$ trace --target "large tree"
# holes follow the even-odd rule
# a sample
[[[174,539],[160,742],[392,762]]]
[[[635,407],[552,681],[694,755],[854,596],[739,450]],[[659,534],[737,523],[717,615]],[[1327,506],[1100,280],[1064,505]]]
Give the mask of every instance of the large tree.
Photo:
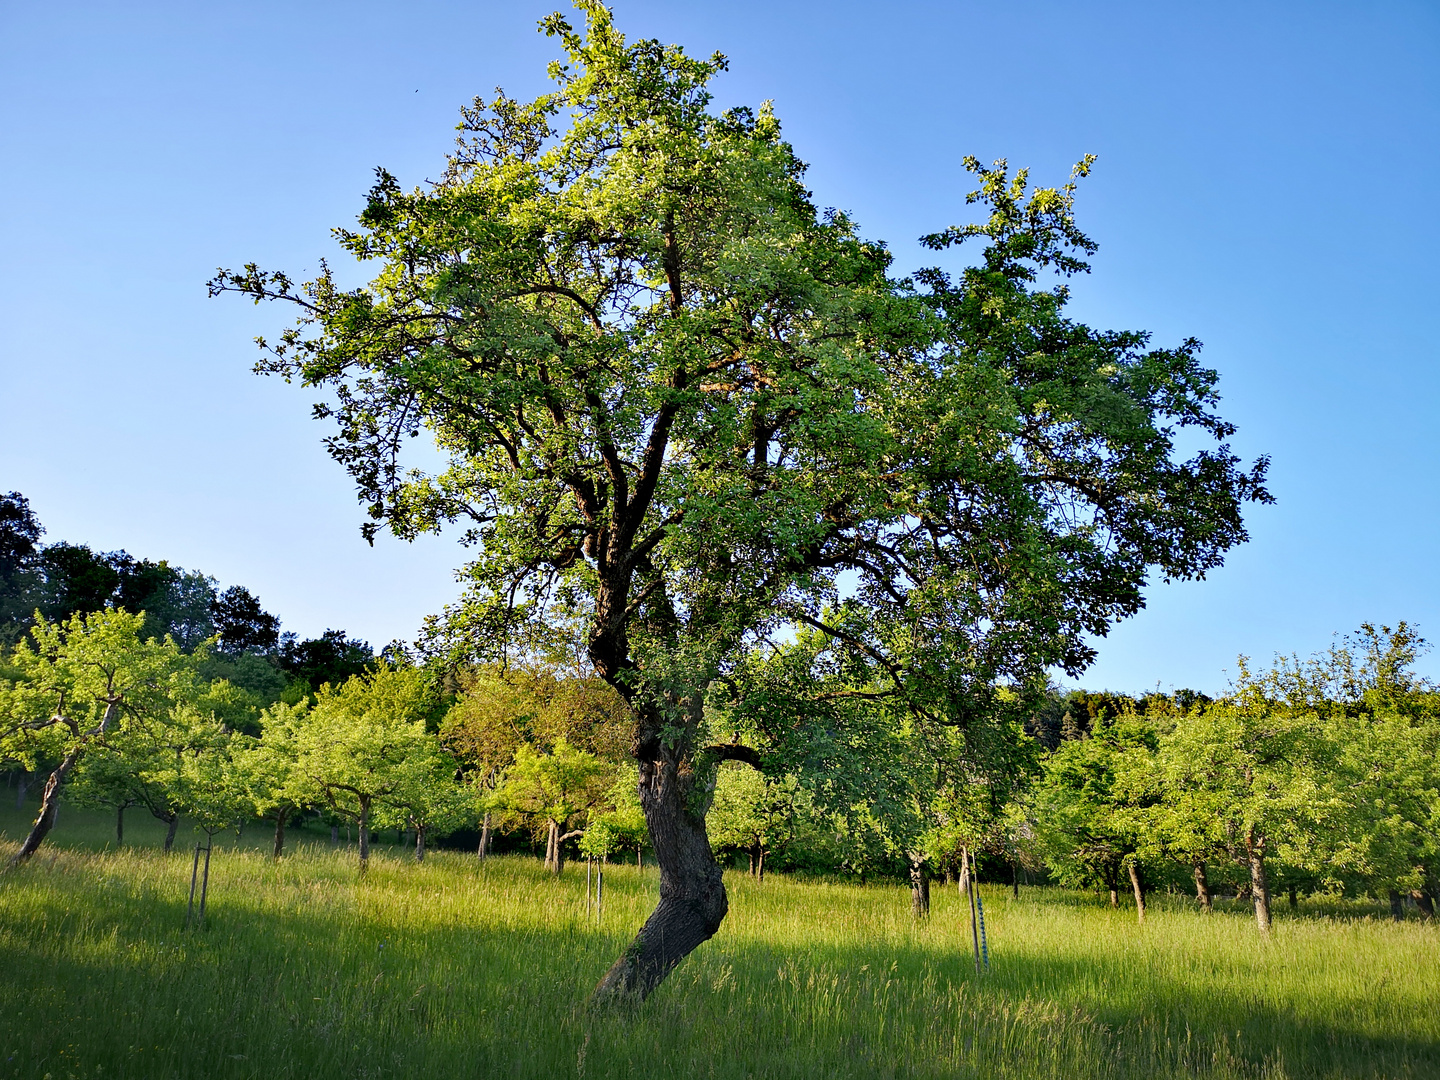
[[[347,290],[328,269],[305,286],[254,266],[218,273],[210,288],[295,303],[301,321],[266,349],[260,368],[326,391],[317,412],[337,422],[328,446],[353,474],[372,521],[403,538],[465,521],[470,591],[443,626],[468,651],[536,650],[580,629],[590,662],[631,704],[640,793],[661,875],[660,904],[598,988],[600,996],[645,995],[722,924],[728,901],[703,823],[717,762],[754,755],[741,746],[706,747],[705,690],[757,638],[787,625],[824,626],[878,664],[910,706],[955,723],[982,723],[999,684],[1036,685],[1049,664],[1079,672],[1094,655],[1086,639],[1140,608],[1146,576],[1198,577],[1245,537],[1242,504],[1265,498],[1263,461],[1246,471],[1223,443],[1233,429],[1214,412],[1216,374],[1198,363],[1198,342],[1151,350],[1146,333],[1097,331],[1064,317],[1064,286],[1040,287],[1041,272],[1080,272],[1093,245],[1073,223],[1071,188],[1029,190],[1026,176],[973,163],[988,219],[926,238],[937,250],[977,236],[987,243],[979,262],[953,277],[937,270],[895,279],[885,245],[863,240],[846,214],[818,209],[802,182],[804,170],[768,106],[713,113],[707,85],[727,61],[620,36],[599,0],[582,0],[584,33],[555,14],[541,23],[569,55],[549,68],[558,88],[527,103],[501,95],[464,110],[462,142],[441,179],[408,193],[382,169],[356,230],[336,233],[349,253],[382,268],[370,285]],[[423,430],[450,460],[436,475],[412,470],[402,451]],[[1220,444],[1181,459],[1176,429]],[[858,614],[832,626],[825,613],[842,607]]]

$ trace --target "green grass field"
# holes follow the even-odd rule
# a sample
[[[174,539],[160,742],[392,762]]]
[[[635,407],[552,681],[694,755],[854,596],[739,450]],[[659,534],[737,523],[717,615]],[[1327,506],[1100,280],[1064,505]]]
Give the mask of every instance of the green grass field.
[[[173,856],[159,852],[159,827],[129,814],[126,848],[113,851],[110,819],[63,807],[54,841],[19,871],[0,875],[0,1077],[266,1078],[505,1077],[1440,1077],[1440,926],[1390,922],[1371,907],[1278,909],[1275,937],[1263,945],[1240,909],[1203,916],[1181,898],[1158,897],[1146,926],[1082,893],[984,887],[993,966],[985,978],[974,973],[967,918],[953,890],[937,892],[929,921],[913,922],[905,889],[730,877],[731,913],[723,928],[639,1010],[590,1012],[586,995],[649,911],[657,884],[654,868],[609,867],[604,923],[585,919],[583,863],[554,882],[534,859],[434,853],[419,867],[397,848],[380,847],[366,880],[357,881],[354,853],[300,833],[283,861],[267,857],[263,832],[216,842],[206,929],[182,930],[194,839],[183,827]],[[13,853],[29,819],[10,806],[0,812],[0,857]]]

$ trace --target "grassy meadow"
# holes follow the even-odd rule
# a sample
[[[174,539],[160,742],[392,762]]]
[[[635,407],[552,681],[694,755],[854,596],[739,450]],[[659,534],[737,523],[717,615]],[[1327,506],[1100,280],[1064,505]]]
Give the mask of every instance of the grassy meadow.
[[[968,914],[953,890],[937,890],[930,920],[913,922],[905,888],[730,877],[731,913],[719,935],[685,962],[648,1003],[636,1010],[587,1011],[586,996],[650,909],[657,884],[655,868],[608,867],[603,924],[585,918],[583,863],[550,880],[537,859],[434,852],[419,866],[399,848],[380,846],[365,880],[357,880],[354,853],[317,834],[296,833],[284,860],[268,858],[264,830],[216,839],[206,928],[183,930],[194,834],[182,827],[173,856],[160,853],[160,827],[132,811],[124,848],[115,850],[110,818],[64,807],[54,841],[22,869],[0,876],[0,1078],[132,1077],[136,1078],[625,1077],[1440,1077],[1440,926],[1391,922],[1374,906],[1278,908],[1274,939],[1264,944],[1241,908],[1202,915],[1184,898],[1156,897],[1146,926],[1082,893],[982,886],[990,932],[991,973],[977,978],[970,952]],[[30,815],[0,809],[0,858],[14,852]]]

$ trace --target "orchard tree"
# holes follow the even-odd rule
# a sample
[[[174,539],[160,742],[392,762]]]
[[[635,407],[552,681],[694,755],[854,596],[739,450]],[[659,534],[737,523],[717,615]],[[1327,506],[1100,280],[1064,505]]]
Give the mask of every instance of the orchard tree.
[[[283,855],[286,825],[294,814],[319,801],[320,788],[299,771],[300,733],[304,727],[309,708],[304,702],[294,705],[277,703],[260,713],[261,733],[259,739],[237,740],[232,749],[233,768],[248,795],[253,815],[275,823],[272,855],[278,859]]]
[[[18,678],[0,684],[0,740],[5,756],[18,758],[32,768],[38,759],[58,761],[47,780],[38,817],[10,864],[22,863],[32,855],[53,827],[63,785],[87,753],[140,722],[163,724],[193,690],[194,662],[168,637],[162,642],[140,637],[144,615],[109,609],[85,615],[76,614],[64,623],[52,623],[40,616],[27,639],[14,648],[10,663]]]
[[[598,679],[563,674],[554,664],[536,664],[505,666],[490,663],[458,672],[459,693],[439,729],[443,744],[461,761],[482,813],[479,854],[483,859],[487,853],[492,821],[492,797],[522,744],[547,752],[562,738],[571,746],[616,762],[626,757],[632,721],[628,707],[612,687]]]
[[[1046,759],[1031,802],[1038,843],[1063,883],[1079,886],[1101,883],[1108,889],[1112,906],[1117,905],[1120,874],[1125,871],[1131,884],[1138,921],[1144,922],[1146,889],[1142,871],[1147,853],[1153,857],[1154,815],[1160,800],[1159,770],[1155,758],[1159,737],[1153,726],[1132,714],[1102,723],[1085,739],[1067,741]]]
[[[558,876],[563,870],[565,842],[583,835],[590,816],[604,809],[613,769],[596,756],[574,747],[561,737],[549,752],[542,752],[527,743],[519,747],[504,783],[494,794],[492,804],[503,812],[544,831],[547,838],[545,865],[547,870]]]
[[[579,632],[594,670],[629,702],[640,793],[661,874],[660,903],[597,989],[598,997],[645,995],[722,924],[728,901],[704,824],[715,765],[743,751],[707,748],[704,692],[758,638],[790,626],[821,626],[841,595],[863,615],[840,637],[882,666],[909,706],[959,724],[983,724],[998,684],[1040,688],[1049,665],[1078,673],[1094,655],[1088,640],[1141,607],[1147,576],[1200,577],[1245,537],[1242,505],[1266,498],[1263,460],[1246,470],[1224,443],[1234,429],[1216,414],[1216,374],[1199,363],[1197,341],[1151,349],[1145,332],[1097,331],[1065,317],[1066,288],[1040,284],[1041,272],[1080,273],[1094,244],[1074,225],[1071,187],[1029,189],[1027,175],[970,161],[985,219],[925,238],[937,250],[978,237],[986,248],[958,277],[934,269],[896,279],[884,244],[863,240],[846,214],[818,209],[770,107],[713,112],[707,83],[727,66],[651,40],[626,42],[599,0],[581,0],[584,32],[554,14],[541,23],[568,54],[549,69],[557,89],[526,103],[501,95],[463,110],[463,140],[440,179],[410,192],[381,169],[357,230],[336,233],[349,254],[381,267],[370,286],[346,289],[327,268],[307,285],[253,266],[217,274],[210,289],[294,303],[301,321],[266,349],[261,368],[325,392],[318,411],[338,424],[328,446],[351,471],[372,521],[406,539],[463,520],[470,590],[437,627],[432,646],[469,654],[536,653]],[[433,476],[412,470],[403,448],[424,431],[450,462]]]
[[[296,718],[294,735],[295,771],[298,779],[292,800],[323,802],[337,814],[355,822],[358,827],[360,869],[368,868],[370,833],[376,825],[372,813],[408,779],[402,767],[411,755],[422,751],[433,738],[425,729],[436,702],[422,669],[382,665],[365,675],[352,677],[339,686],[322,685],[315,706]]]

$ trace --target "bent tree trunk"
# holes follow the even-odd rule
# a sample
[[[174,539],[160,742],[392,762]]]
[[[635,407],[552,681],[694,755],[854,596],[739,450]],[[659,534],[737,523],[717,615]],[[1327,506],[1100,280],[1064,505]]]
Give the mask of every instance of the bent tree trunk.
[[[491,823],[491,812],[487,810],[484,816],[477,853],[479,859],[484,860],[487,856],[490,837]]]
[[[164,853],[168,854],[172,851],[178,827],[178,813],[172,811],[159,818],[167,823],[167,830],[163,846]]]
[[[1202,859],[1193,863],[1193,871],[1196,888],[1197,899],[1203,910],[1208,912],[1213,910],[1213,903],[1208,883],[1206,864]]]
[[[54,826],[58,810],[58,801],[62,785],[80,756],[83,748],[78,746],[69,752],[48,778],[43,792],[40,811],[27,837],[10,861],[12,867],[24,862],[35,852]]]
[[[1137,922],[1143,924],[1145,920],[1145,895],[1137,859],[1132,858],[1126,861],[1136,906]]]
[[[597,985],[594,1000],[645,999],[682,959],[717,932],[728,910],[728,900],[720,868],[713,856],[704,821],[709,791],[698,791],[695,769],[655,743],[639,747],[639,793],[660,875],[660,901],[630,945]]]
[[[1250,883],[1257,923],[1262,934],[1269,934],[1271,927],[1270,897],[1264,861],[1265,837],[1252,827],[1247,833],[1246,840],[1251,879]]]

